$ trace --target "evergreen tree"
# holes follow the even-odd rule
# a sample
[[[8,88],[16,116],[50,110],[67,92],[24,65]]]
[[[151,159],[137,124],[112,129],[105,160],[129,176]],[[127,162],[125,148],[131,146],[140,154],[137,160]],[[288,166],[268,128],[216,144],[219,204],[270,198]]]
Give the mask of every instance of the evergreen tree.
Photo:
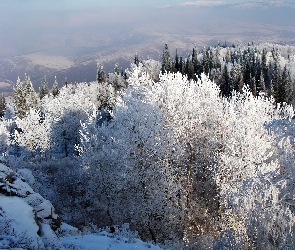
[[[28,112],[30,108],[37,109],[38,102],[37,99],[37,95],[34,89],[31,81],[29,76],[26,77],[25,86],[25,93],[26,103],[28,107]]]
[[[65,87],[69,86],[68,85],[67,77],[65,77]],[[85,81],[86,83],[86,80]]]
[[[214,67],[217,69],[221,69],[220,54],[220,46],[217,46],[216,50],[215,51],[214,63]]]
[[[257,87],[256,85],[257,90],[260,94],[260,92],[266,93],[266,88],[265,83],[264,76],[262,72],[261,70],[259,80],[257,82]]]
[[[106,82],[106,74],[104,70],[102,65],[100,66],[97,62],[97,82],[101,83],[102,82]]]
[[[255,77],[252,77],[250,80],[250,84],[252,93],[255,98],[257,95],[257,85],[255,79]]]
[[[232,89],[232,83],[229,71],[227,65],[225,64],[220,85],[221,94],[224,96],[229,97],[231,93]]]
[[[281,74],[281,70],[279,65],[276,61],[275,64],[275,66],[273,70],[272,81],[271,80],[272,88],[272,93],[276,101],[277,102],[281,102],[281,86],[280,86],[282,81]]]
[[[46,76],[44,76],[44,81],[43,81],[39,90],[39,96],[40,100],[45,97],[45,96],[49,94],[48,82],[47,81]]]
[[[242,69],[240,65],[241,64],[235,63],[232,68],[230,74],[232,81],[233,89],[239,92],[242,92],[243,86],[244,86],[243,79]]]
[[[260,78],[262,70],[261,65],[261,61],[259,56],[257,56],[259,55],[255,56],[254,65],[254,72],[253,72],[255,76],[255,81],[257,82]]]
[[[134,59],[134,63],[137,67],[139,64],[139,60],[137,52]]]
[[[292,100],[292,82],[289,70],[288,71],[285,65],[282,76],[281,92],[280,95],[280,102],[285,102],[289,104]]]
[[[179,70],[178,71],[183,74],[184,74],[184,68],[185,70],[184,64],[185,64],[182,57],[180,57],[179,64]]]
[[[201,74],[200,65],[197,57],[198,55],[198,54],[196,49],[193,49],[192,57],[192,61],[194,72],[194,74],[199,75]]]
[[[194,75],[194,67],[193,62],[189,59],[191,58],[187,58],[186,65],[186,73],[189,79],[193,79]]]
[[[214,68],[216,68],[215,58],[213,50],[213,48],[211,47],[209,48],[207,54],[208,52],[208,63],[209,73],[211,73],[211,70]]]
[[[243,71],[243,75],[244,83],[250,87],[251,89],[252,81],[252,76],[251,71],[252,73],[251,64],[250,60],[245,60],[244,65]]]
[[[210,59],[209,48],[208,50],[204,50],[202,54],[203,56],[202,64],[203,70],[203,71],[205,74],[209,74],[210,72]]]
[[[19,77],[18,77],[15,88],[13,88],[13,102],[15,106],[16,111],[16,115],[21,119],[24,117],[29,109],[28,109],[25,96],[25,91],[23,87],[23,83],[21,82]],[[25,77],[26,79],[26,74]]]
[[[179,69],[181,69],[178,55],[177,49],[176,48],[175,62],[175,67],[174,65],[175,69],[175,72],[182,71]]]
[[[227,49],[225,57],[225,62],[227,63],[231,61],[231,51],[230,53],[229,49]]]
[[[6,99],[5,101],[4,93],[2,93],[2,95],[0,97],[0,118],[4,117],[6,108]]]
[[[52,94],[55,98],[59,93],[59,89],[57,79],[55,75],[55,80],[52,87]]]
[[[168,46],[169,45],[165,44],[165,47],[163,51],[162,66],[162,72],[164,75],[165,71],[170,72],[171,70],[171,60],[169,51]]]
[[[267,51],[265,47],[262,52],[261,61],[261,68],[264,80],[264,81],[266,88],[270,89],[269,83],[270,85],[269,76],[269,70],[267,62]]]
[[[271,51],[273,59],[274,59],[274,61],[278,62],[279,60],[279,53],[278,48],[275,48],[273,47],[272,51]]]
[[[120,75],[120,71],[119,64],[120,63],[116,62],[114,68],[114,73],[119,76]]]

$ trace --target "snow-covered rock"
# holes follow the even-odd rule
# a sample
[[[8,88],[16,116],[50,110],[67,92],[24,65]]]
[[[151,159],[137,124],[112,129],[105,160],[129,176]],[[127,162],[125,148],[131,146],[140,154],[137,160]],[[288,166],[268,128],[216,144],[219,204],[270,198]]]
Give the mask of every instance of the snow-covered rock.
[[[17,172],[19,174],[25,179],[27,183],[31,186],[35,184],[35,179],[31,171],[31,170],[24,168],[22,169],[18,169]]]
[[[26,249],[63,249],[63,246],[54,231],[60,227],[61,223],[59,217],[55,214],[53,205],[39,194],[34,192],[33,190],[22,176],[6,166],[0,163],[0,248],[4,248],[20,247]],[[31,181],[33,180],[28,171],[20,171],[28,175]]]

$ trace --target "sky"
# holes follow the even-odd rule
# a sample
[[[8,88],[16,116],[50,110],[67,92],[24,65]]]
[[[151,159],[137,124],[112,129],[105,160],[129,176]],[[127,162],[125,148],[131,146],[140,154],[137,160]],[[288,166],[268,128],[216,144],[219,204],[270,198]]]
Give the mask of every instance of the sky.
[[[147,7],[145,6],[162,7],[180,5],[193,5],[210,6],[226,4],[234,4],[246,2],[248,0],[198,0],[194,1],[177,0],[148,0],[150,1],[142,0],[123,0],[125,1],[110,0],[51,0],[1,0],[0,5],[1,9],[0,12],[12,12],[16,10],[28,11],[31,10],[59,10],[82,9],[86,9],[90,7],[94,8],[109,7]],[[284,2],[292,2],[292,0],[288,0]]]

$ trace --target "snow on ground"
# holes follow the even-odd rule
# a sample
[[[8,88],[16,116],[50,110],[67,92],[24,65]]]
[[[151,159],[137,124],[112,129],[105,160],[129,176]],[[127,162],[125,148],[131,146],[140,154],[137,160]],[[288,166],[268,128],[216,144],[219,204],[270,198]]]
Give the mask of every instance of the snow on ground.
[[[66,69],[71,67],[74,66],[74,61],[71,59],[67,57],[63,56],[55,56],[49,55],[42,53],[37,52],[37,53],[28,54],[23,56],[22,57],[30,60],[33,65],[38,64],[36,65],[41,65],[49,68],[58,69],[56,70]]]
[[[83,235],[78,229],[70,225],[61,222],[58,216],[54,211],[54,208],[50,202],[42,197],[39,193],[35,193],[29,184],[34,184],[35,180],[30,170],[26,169],[20,169],[17,173],[6,166],[0,163],[0,249],[33,249],[57,249],[86,250],[90,249],[103,250],[146,250],[150,249],[155,250],[161,250],[159,246],[144,242],[137,238],[137,234],[130,232],[128,224],[117,230],[112,234],[105,231],[94,234],[87,234]]]
[[[138,239],[134,240],[134,242],[127,242],[130,240],[126,238],[118,236],[113,236],[110,234],[103,232],[99,234],[90,234],[82,236],[69,236],[60,238],[63,244],[66,248],[73,247],[77,247],[73,249],[93,250],[91,249],[102,250],[159,250],[163,249],[158,246],[148,243],[146,243]]]
[[[1,209],[0,213],[2,226],[6,227],[6,228],[0,237],[0,248],[6,248],[18,244],[16,243],[26,239],[30,239],[34,238],[37,234],[39,228],[35,221],[32,207],[28,205],[25,201],[16,197],[5,196],[0,193],[0,199]],[[42,240],[38,237],[36,237],[36,240],[30,244],[25,245],[36,249],[43,246]],[[8,236],[2,236],[6,232]]]

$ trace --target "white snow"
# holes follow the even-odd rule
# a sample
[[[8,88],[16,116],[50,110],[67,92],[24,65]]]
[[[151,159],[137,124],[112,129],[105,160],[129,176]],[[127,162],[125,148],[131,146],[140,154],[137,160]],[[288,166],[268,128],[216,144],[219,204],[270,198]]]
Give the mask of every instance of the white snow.
[[[25,168],[23,169],[18,169],[17,173],[19,173],[26,181],[29,185],[31,185],[35,184],[35,179],[31,171],[31,170]]]
[[[36,238],[37,232],[39,228],[34,219],[33,208],[24,201],[18,197],[5,196],[0,193],[0,199],[1,209],[3,214],[6,221],[9,221],[10,226],[9,228],[11,237],[15,236],[16,238],[31,239],[35,238],[35,241],[31,242],[30,247],[34,249],[37,249],[45,246],[42,243],[41,239]],[[0,247],[7,247],[7,237],[1,237],[0,240],[4,238],[0,243]]]
[[[63,222],[58,230],[58,233],[63,236],[74,236],[81,235],[81,233],[78,228],[72,226],[68,224]]]
[[[123,237],[113,237],[106,233],[102,233],[98,235],[92,234],[81,236],[73,236],[65,237],[61,238],[61,242],[63,243],[65,247],[74,246],[79,249],[90,250],[94,249],[99,250],[109,250],[107,249],[116,250],[158,250],[163,249],[158,246],[148,243],[146,243],[138,239],[131,243],[125,242],[129,240]]]

